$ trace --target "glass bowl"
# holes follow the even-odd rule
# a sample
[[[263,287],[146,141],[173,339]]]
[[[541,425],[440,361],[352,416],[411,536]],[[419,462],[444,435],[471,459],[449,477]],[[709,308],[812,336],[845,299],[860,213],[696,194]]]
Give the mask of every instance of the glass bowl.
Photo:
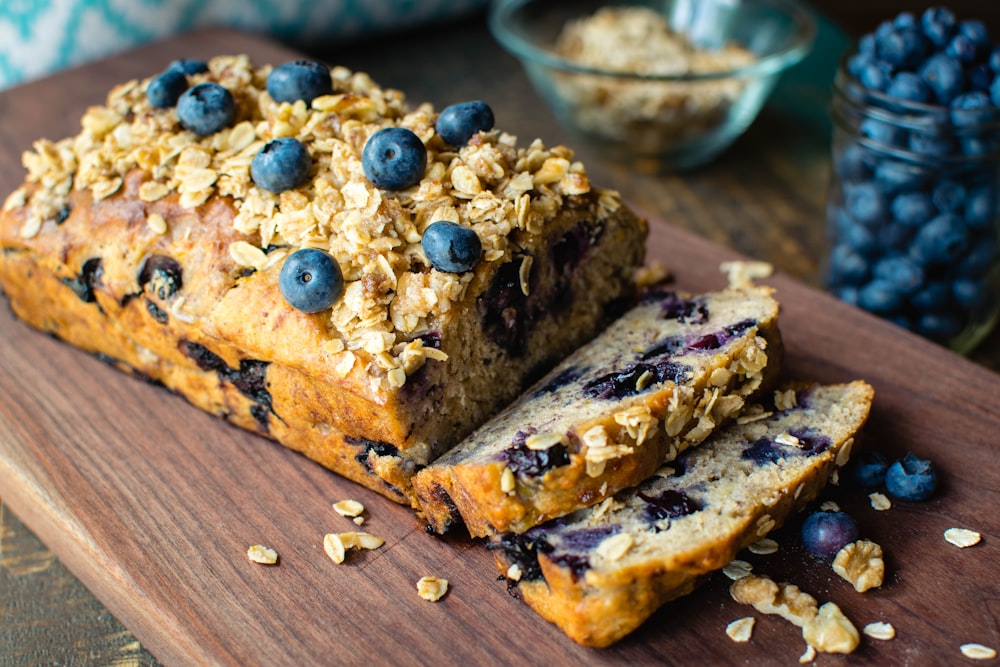
[[[656,158],[667,168],[681,169],[699,166],[718,156],[753,122],[782,72],[799,61],[809,52],[816,30],[815,18],[794,0],[498,0],[490,6],[489,27],[497,41],[520,61],[539,95],[549,103],[558,121],[568,128],[601,145],[613,159]],[[634,21],[628,29],[605,23],[599,36],[609,40],[598,48],[584,39],[565,37],[565,26],[607,7],[643,7],[658,13],[653,22]],[[684,36],[689,43],[687,55],[661,40],[662,30],[652,38],[642,32],[659,21],[661,15],[673,32]],[[653,58],[635,48],[635,44],[655,45]]]

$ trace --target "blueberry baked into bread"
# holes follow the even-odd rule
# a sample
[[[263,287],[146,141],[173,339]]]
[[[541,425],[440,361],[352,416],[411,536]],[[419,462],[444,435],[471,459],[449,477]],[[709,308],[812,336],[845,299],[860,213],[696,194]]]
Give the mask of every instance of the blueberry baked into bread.
[[[818,494],[835,468],[848,462],[854,437],[867,418],[874,393],[870,385],[857,381],[849,384],[787,388],[775,392],[770,400],[749,406],[734,424],[720,430],[702,444],[687,451],[640,484],[598,504],[523,532],[491,537],[491,548],[512,592],[579,643],[606,647],[634,630],[662,604],[692,591],[705,575],[728,564],[741,549],[765,536]]]
[[[649,289],[640,302],[589,343],[573,353],[546,376],[458,446],[421,471],[413,479],[416,496],[430,527],[441,533],[460,520],[477,537],[505,531],[522,532],[535,525],[598,502],[624,488],[637,484],[685,449],[704,440],[712,430],[741,411],[748,396],[772,383],[780,366],[782,347],[777,323],[779,307],[768,288],[749,286],[693,296],[659,287]]]
[[[646,224],[624,205],[616,193],[595,188],[568,148],[526,144],[493,127],[492,113],[482,104],[461,105],[440,114],[428,105],[408,107],[400,92],[379,88],[367,75],[299,60],[279,67],[255,66],[245,56],[225,56],[206,62],[178,61],[154,78],[122,84],[83,116],[80,134],[60,141],[39,140],[24,156],[28,179],[6,199],[0,219],[0,282],[15,313],[26,322],[174,391],[201,408],[298,450],[318,462],[399,502],[411,502],[410,478],[519,393],[527,383],[594,335],[634,297],[631,277],[643,260]]]

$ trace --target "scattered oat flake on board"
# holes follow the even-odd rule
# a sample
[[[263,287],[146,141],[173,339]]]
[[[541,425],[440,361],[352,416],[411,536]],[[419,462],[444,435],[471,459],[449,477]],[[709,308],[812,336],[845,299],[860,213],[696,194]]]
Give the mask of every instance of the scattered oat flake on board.
[[[820,506],[820,511],[834,511],[832,512],[840,511],[840,505],[834,501],[824,501]]]
[[[722,568],[723,573],[729,578],[733,580],[736,580],[749,575],[752,571],[752,565],[746,561],[735,559]]]
[[[764,538],[751,544],[747,549],[752,553],[758,555],[769,555],[775,553],[779,550],[779,546],[778,542],[770,538]]]
[[[755,619],[754,617],[744,617],[731,622],[726,626],[726,633],[734,642],[741,643],[749,641],[752,635]]]
[[[363,504],[355,500],[349,499],[344,499],[333,504],[333,507],[336,512],[342,516],[352,518],[360,516],[364,512],[364,508]]]
[[[997,654],[996,650],[978,643],[969,643],[961,645],[960,649],[963,655],[970,659],[983,660],[990,660],[996,658]]]
[[[950,528],[944,531],[944,537],[946,541],[960,548],[964,548],[972,546],[979,543],[981,539],[981,535],[979,532],[963,528]]]
[[[863,627],[863,634],[871,638],[881,640],[892,640],[896,635],[894,627],[890,623],[884,622],[872,622]]]
[[[890,509],[892,505],[890,499],[880,492],[874,492],[868,495],[869,497],[872,508],[878,511],[885,511]]]
[[[815,660],[817,653],[815,648],[811,645],[807,645],[805,652],[799,657],[799,661],[801,664],[805,664],[813,662]]]
[[[250,546],[247,551],[248,558],[253,562],[266,565],[272,565],[277,563],[278,559],[278,553],[273,549],[259,544]]]
[[[449,584],[448,580],[431,576],[425,576],[418,580],[416,585],[419,596],[423,599],[434,602],[439,600],[447,593]]]

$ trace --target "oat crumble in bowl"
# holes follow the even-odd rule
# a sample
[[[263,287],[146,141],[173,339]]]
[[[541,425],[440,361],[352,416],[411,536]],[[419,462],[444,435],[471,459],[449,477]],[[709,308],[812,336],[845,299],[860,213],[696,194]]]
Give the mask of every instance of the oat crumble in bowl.
[[[661,159],[668,168],[691,168],[712,160],[749,126],[761,108],[781,72],[803,58],[810,47],[816,29],[810,14],[786,0],[743,0],[739,2],[701,1],[693,11],[690,3],[675,0],[659,3],[644,0],[606,5],[598,0],[575,2],[555,0],[505,0],[494,5],[489,20],[494,35],[505,48],[520,59],[540,96],[550,103],[559,121],[595,141],[615,158],[652,157]]]

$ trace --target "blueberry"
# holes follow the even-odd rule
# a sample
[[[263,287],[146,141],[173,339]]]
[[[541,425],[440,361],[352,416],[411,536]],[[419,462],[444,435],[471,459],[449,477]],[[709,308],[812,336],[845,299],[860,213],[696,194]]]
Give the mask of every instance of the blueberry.
[[[844,285],[856,285],[865,281],[869,275],[869,265],[863,256],[848,246],[842,244],[834,247],[830,254],[829,261],[829,279],[830,284],[839,286]]]
[[[183,72],[169,69],[152,79],[147,85],[146,90],[147,99],[154,108],[167,108],[176,105],[180,97],[187,88],[188,82]]]
[[[828,558],[835,556],[843,547],[857,540],[859,533],[856,521],[849,515],[840,511],[817,511],[806,518],[801,529],[801,536],[803,544],[809,552],[819,557]]]
[[[921,192],[909,192],[896,195],[891,204],[892,217],[900,224],[913,227],[919,227],[934,217],[936,212],[930,196]]]
[[[178,71],[186,75],[193,75],[208,72],[209,68],[206,62],[195,59],[179,59],[171,62],[168,67],[168,70]]]
[[[908,147],[912,152],[922,156],[928,156],[938,158],[944,158],[957,153],[954,137],[950,134],[920,132],[912,132],[909,137],[908,143]]]
[[[995,106],[1000,107],[1000,74],[997,74],[991,83],[988,90],[991,101]]]
[[[295,60],[281,65],[272,70],[267,79],[266,87],[269,94],[277,103],[286,102],[293,103],[301,99],[308,105],[314,98],[333,93],[329,68],[321,63],[309,60]]]
[[[877,231],[877,235],[878,243],[885,248],[903,252],[909,245],[914,235],[914,228],[894,222],[890,222],[882,225]]]
[[[896,124],[879,119],[870,117],[864,119],[859,126],[859,134],[881,145],[891,147],[899,147],[903,146],[906,138],[906,131]]]
[[[857,306],[858,292],[858,288],[851,286],[844,286],[833,291],[834,295],[840,300],[851,305]]]
[[[848,59],[845,66],[847,72],[860,81],[860,74],[864,68],[875,61],[874,53],[868,53],[860,52],[851,55]]]
[[[963,68],[960,62],[943,53],[939,53],[929,57],[917,71],[934,94],[935,98],[939,104],[947,104],[965,88],[965,78]]]
[[[910,295],[908,300],[911,305],[921,311],[930,312],[936,312],[948,305],[951,299],[951,287],[947,282],[941,281],[937,281],[928,283],[921,289]]]
[[[968,238],[966,229],[959,218],[951,214],[942,214],[933,219],[918,231],[911,244],[910,249],[911,257],[923,264],[947,264],[953,262],[962,256],[967,246]]]
[[[964,208],[966,199],[966,191],[964,185],[958,181],[950,180],[943,180],[935,186],[930,197],[938,211],[942,213],[951,213],[956,212]]]
[[[964,64],[970,64],[975,61],[977,54],[977,48],[975,43],[968,37],[962,34],[956,34],[949,43],[945,49],[944,53],[950,57]]]
[[[929,46],[923,34],[915,28],[891,29],[881,36],[876,35],[876,47],[878,56],[892,66],[896,68],[909,68],[918,64],[925,56],[928,51]]]
[[[916,322],[915,331],[924,337],[941,343],[945,343],[960,334],[965,327],[965,321],[963,317],[951,312],[943,311],[923,313]]]
[[[426,148],[418,136],[408,129],[398,127],[388,127],[377,132],[369,138],[363,150],[362,163],[365,174],[370,181],[377,187],[390,190],[401,190],[417,184],[422,178],[427,162]]]
[[[881,189],[874,183],[869,182],[860,184],[847,190],[845,200],[847,213],[856,221],[865,225],[877,225],[888,217],[889,205]]]
[[[848,216],[844,215],[840,223],[839,233],[841,241],[849,246],[864,256],[870,256],[877,253],[879,249],[879,238],[864,226],[856,223],[852,220]]]
[[[838,175],[843,181],[858,181],[868,179],[871,175],[871,157],[868,151],[857,143],[851,143],[842,150],[837,152],[835,159],[835,168]]]
[[[461,273],[471,270],[479,259],[482,251],[482,243],[477,233],[472,229],[450,221],[438,221],[430,224],[423,233],[421,244],[425,254],[433,267],[440,271],[452,273]]]
[[[876,60],[871,60],[861,65],[858,69],[857,77],[862,86],[870,90],[885,91],[889,88],[892,80],[892,68],[887,62]]]
[[[890,465],[886,473],[885,483],[888,493],[895,498],[908,501],[920,501],[928,499],[935,492],[937,485],[937,475],[933,464],[928,460],[919,458],[910,451],[900,460],[896,461]]]
[[[312,162],[308,151],[301,142],[293,138],[278,138],[269,142],[256,154],[251,163],[251,177],[255,184],[273,193],[278,193],[295,188],[308,178]]]
[[[915,15],[911,12],[907,11],[902,11],[892,20],[893,27],[900,30],[905,29],[919,29],[920,27],[919,23]]]
[[[958,26],[957,33],[967,39],[974,45],[976,53],[976,57],[987,53],[990,48],[988,29],[982,21],[971,19],[960,22]]]
[[[851,473],[852,479],[861,486],[869,488],[879,487],[884,483],[885,475],[888,465],[886,458],[879,452],[866,450],[859,453],[853,458]]]
[[[342,294],[344,281],[340,266],[330,254],[316,248],[303,248],[295,252],[284,261],[279,278],[280,290],[287,303],[298,310],[308,313],[316,313],[330,308]]]
[[[207,82],[198,84],[184,92],[177,102],[177,115],[182,125],[196,134],[203,136],[215,133],[232,123],[236,114],[235,100],[229,90],[216,83]]]
[[[951,288],[952,294],[956,302],[967,309],[973,311],[983,306],[988,300],[989,296],[989,292],[987,284],[981,280],[967,279],[958,279],[952,282]]]
[[[876,44],[875,35],[872,33],[868,33],[861,37],[858,42],[858,53],[867,56],[874,57],[876,53]]]
[[[870,312],[882,315],[890,314],[901,307],[903,300],[903,295],[894,282],[883,279],[875,279],[858,289],[858,306]]]
[[[919,190],[925,187],[930,178],[927,170],[918,166],[901,160],[885,159],[876,164],[874,177],[876,182],[885,193],[892,195],[905,191]]]
[[[913,72],[907,71],[901,71],[894,75],[885,92],[892,97],[919,103],[927,103],[931,98],[932,92],[928,86],[920,76]]]
[[[997,243],[992,237],[988,236],[984,238],[977,238],[970,242],[970,248],[955,271],[955,276],[963,278],[981,278],[987,274],[998,258],[998,248]]]
[[[898,255],[888,255],[875,262],[872,269],[872,273],[875,278],[883,280],[893,284],[898,292],[904,295],[912,294],[924,284],[924,273],[921,267],[906,256]]]
[[[956,17],[949,9],[941,7],[933,7],[926,10],[921,17],[921,25],[924,34],[935,47],[942,48],[947,45],[955,31],[957,23]]]
[[[481,131],[486,131],[492,129],[494,125],[494,115],[492,109],[482,101],[470,101],[449,106],[442,110],[437,119],[435,126],[436,131],[448,145],[458,147],[466,144],[472,136]]]
[[[978,63],[967,71],[968,84],[971,89],[988,93],[994,77],[994,72],[986,63]]]
[[[979,126],[987,123],[996,116],[996,111],[988,94],[981,91],[972,91],[957,96],[950,102],[952,123],[958,128]]]

